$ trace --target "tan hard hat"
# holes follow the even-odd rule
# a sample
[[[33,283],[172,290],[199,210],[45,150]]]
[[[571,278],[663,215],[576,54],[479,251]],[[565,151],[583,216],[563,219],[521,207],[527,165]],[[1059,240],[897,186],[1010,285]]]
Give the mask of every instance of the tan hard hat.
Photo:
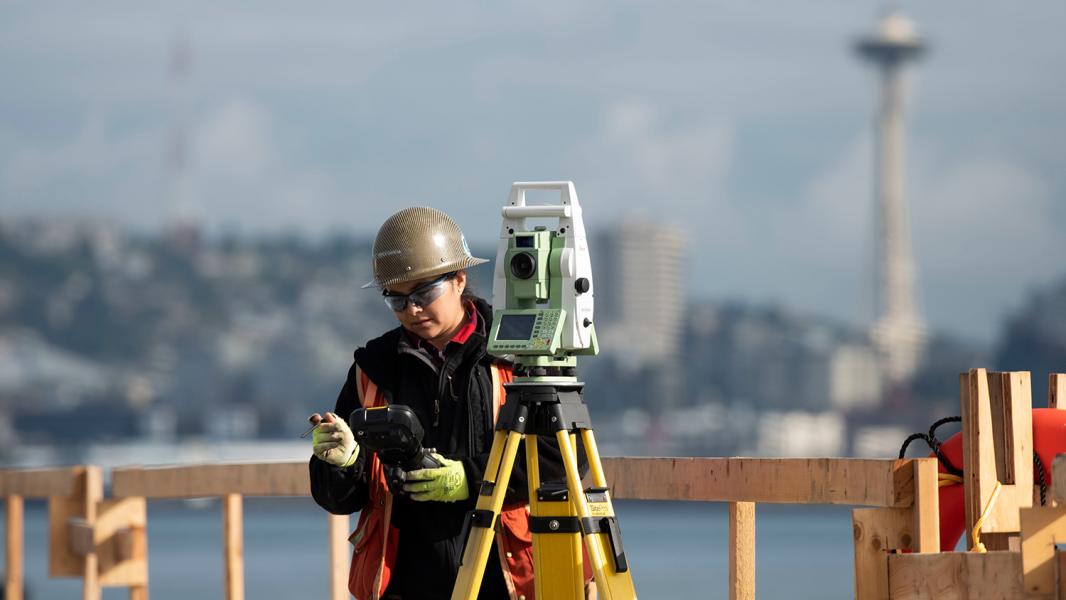
[[[379,229],[374,243],[372,261],[374,278],[362,287],[382,287],[431,277],[475,266],[489,261],[471,256],[466,240],[457,224],[447,215],[439,210],[427,207],[414,207],[401,210],[387,219]]]

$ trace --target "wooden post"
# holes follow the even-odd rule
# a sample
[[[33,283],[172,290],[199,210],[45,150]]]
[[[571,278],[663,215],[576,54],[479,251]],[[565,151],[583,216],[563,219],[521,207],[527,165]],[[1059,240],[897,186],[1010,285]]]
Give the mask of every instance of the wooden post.
[[[129,600],[149,600],[148,585],[136,585],[134,586],[130,586],[129,591]]]
[[[1066,600],[1066,550],[1062,550],[1056,549],[1055,557],[1056,573],[1056,583],[1058,592],[1057,599],[1060,600]]]
[[[998,498],[987,513],[981,529],[982,533],[1017,533],[1020,529],[1019,508],[1032,506],[1033,473],[1032,406],[1028,372],[987,373],[984,369],[973,369],[960,376],[960,393],[963,437],[966,531],[968,548],[974,546],[972,530],[988,503],[997,481],[1001,486]],[[1008,537],[992,535],[987,538],[986,545],[991,549],[1005,545]]]
[[[928,458],[914,460],[914,485],[915,495],[912,513],[914,538],[911,547],[912,552],[929,553],[936,553],[940,551],[939,505],[939,485],[938,464],[937,459]]]
[[[1021,509],[1021,553],[1024,588],[1028,598],[1044,600],[1051,600],[1056,597],[1056,544],[1066,543],[1066,507],[1031,507]]]
[[[84,503],[84,509],[85,521],[91,526],[95,523],[98,503],[102,500],[103,492],[102,473],[99,466],[86,466],[80,477],[82,499]],[[99,578],[99,561],[96,551],[85,553],[83,571],[83,600],[101,600],[101,584]]]
[[[24,502],[22,496],[14,495],[8,495],[6,501],[6,566],[5,589],[5,600],[23,600],[23,550]]]
[[[129,588],[129,600],[149,600],[149,591],[147,581],[148,560],[147,525],[147,507],[145,504],[145,521],[144,526],[131,528],[129,531],[129,535],[131,543],[130,553],[133,558],[142,562],[144,570],[144,583],[131,585]],[[144,503],[146,499],[140,498],[140,502]]]
[[[859,600],[883,600],[889,597],[888,555],[894,551],[939,553],[939,508],[937,460],[932,458],[896,461],[896,473],[901,482],[909,481],[913,489],[913,504],[908,508],[853,509],[853,525],[855,568],[855,597]]]
[[[242,496],[238,494],[227,494],[222,497],[223,509],[223,549],[225,569],[225,600],[244,600],[243,531]]]
[[[729,508],[729,600],[754,600],[755,596],[755,502],[730,502]]]
[[[1051,466],[1051,473],[1052,487],[1050,491],[1050,499],[1056,504],[1060,506],[1066,506],[1066,454],[1060,454],[1055,457]]]
[[[348,541],[350,523],[348,515],[336,515],[328,514],[328,532],[329,560],[330,569],[328,575],[330,584],[329,597],[333,600],[348,600],[349,592],[347,587],[349,562]]]
[[[1060,373],[1050,373],[1048,383],[1048,407],[1053,408],[1066,409],[1066,374]]]
[[[909,549],[912,540],[911,529],[914,523],[912,510],[899,508],[884,508],[882,509],[856,509],[852,510],[855,566],[855,599],[860,600],[887,600],[889,591],[887,556],[892,549]]]

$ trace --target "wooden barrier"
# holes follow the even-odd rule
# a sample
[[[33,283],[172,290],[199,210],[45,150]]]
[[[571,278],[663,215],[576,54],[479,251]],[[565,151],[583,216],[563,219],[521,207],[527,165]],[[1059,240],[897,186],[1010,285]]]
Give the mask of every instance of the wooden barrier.
[[[295,462],[211,464],[156,467],[131,467],[112,470],[112,495],[117,498],[178,499],[219,497],[222,504],[222,529],[225,596],[226,600],[243,600],[245,596],[243,547],[243,496],[273,497],[310,496],[307,461]],[[349,599],[347,585],[349,516],[327,514],[329,597],[334,600]]]
[[[134,467],[113,469],[111,479],[113,496],[118,498],[136,496],[154,499],[177,498],[221,497],[231,494],[252,496],[310,496],[310,491],[307,461],[293,462],[213,464],[157,467]]]
[[[132,600],[147,600],[146,540],[144,502],[133,500],[117,503],[103,500],[102,474],[97,466],[77,466],[63,468],[28,470],[0,470],[0,487],[7,500],[6,535],[7,560],[5,580],[5,600],[22,600],[24,593],[23,568],[23,514],[24,498],[47,499],[49,516],[49,575],[53,577],[76,577],[82,579],[82,599],[95,600],[101,598],[101,588],[107,586],[128,587]]]
[[[1066,553],[1056,547],[1066,543],[1066,509],[1060,502],[1066,499],[1066,454],[1056,457],[1052,465],[1052,486],[1049,506],[1032,506],[1032,451],[1031,399],[1028,373],[989,373],[977,368],[960,376],[961,401],[963,418],[964,476],[968,548],[973,545],[972,529],[982,511],[987,511],[979,536],[990,552],[948,552],[937,554],[904,554],[888,556],[888,598],[913,600],[924,599],[1022,598],[1028,600],[1066,600]],[[1048,406],[1063,409],[1062,399],[1066,397],[1066,374],[1052,374],[1049,378]],[[1001,490],[997,499],[989,506],[989,499],[998,481]]]
[[[755,507],[757,502],[814,505],[829,504],[886,507],[911,516],[915,505],[930,510],[920,499],[929,497],[922,486],[935,490],[935,479],[930,480],[921,473],[935,472],[935,459],[879,460],[851,459],[659,458],[603,458],[605,474],[615,499],[712,501],[730,503],[730,598],[749,599],[755,598]],[[98,516],[113,510],[126,517],[125,528],[144,534],[143,513],[121,508],[121,503],[158,499],[217,497],[222,500],[223,560],[227,600],[244,599],[242,502],[244,496],[306,496],[310,494],[306,462],[251,463],[119,468],[111,472],[112,499],[97,503]],[[330,597],[336,600],[348,598],[347,583],[349,517],[328,515]],[[36,474],[26,471],[0,471],[0,490],[10,491],[16,483],[42,493],[65,493],[77,487],[77,478],[51,472]],[[117,555],[114,546],[126,538],[110,535],[121,528],[113,525],[106,532],[96,517],[94,526],[88,518],[70,530],[79,541],[73,545],[84,550],[91,544],[97,549],[108,543],[106,555]],[[926,520],[908,516],[907,535],[919,540]],[[147,587],[143,587],[135,598],[147,600]],[[8,526],[9,545],[17,530]],[[147,572],[146,553],[141,553],[145,576]],[[85,571],[87,583],[93,577]],[[111,536],[97,541],[102,534]]]
[[[912,460],[803,458],[791,459],[756,458],[603,458],[604,469],[613,497],[646,500],[681,500],[715,502],[738,502],[903,507],[912,506],[914,498],[914,472],[911,466]]]
[[[731,600],[755,598],[755,511],[757,503],[863,506],[853,511],[856,598],[1025,598],[1066,600],[1066,552],[1056,551],[1056,544],[1066,543],[1066,508],[1029,508],[1032,487],[1030,398],[1027,373],[989,373],[979,369],[963,375],[960,396],[964,418],[964,466],[967,503],[985,505],[997,480],[1004,489],[982,528],[982,539],[997,544],[1014,535],[1020,542],[1021,552],[939,553],[937,462],[934,458],[894,460],[848,459],[666,458],[603,458],[604,475],[615,499],[729,502],[729,595]],[[98,599],[102,585],[130,585],[133,600],[147,600],[146,499],[217,497],[221,500],[226,599],[244,599],[243,496],[306,496],[310,493],[306,462],[252,463],[120,468],[112,471],[112,498],[103,500],[100,470],[96,467],[0,472],[0,490],[7,498],[7,600],[22,598],[22,497],[47,497],[50,502],[50,574],[83,577],[83,599]],[[330,598],[347,598],[349,517],[328,515]],[[1066,506],[1066,455],[1053,461],[1051,498]],[[1049,405],[1066,396],[1066,375],[1052,376]],[[967,520],[974,523],[977,514],[968,511]]]

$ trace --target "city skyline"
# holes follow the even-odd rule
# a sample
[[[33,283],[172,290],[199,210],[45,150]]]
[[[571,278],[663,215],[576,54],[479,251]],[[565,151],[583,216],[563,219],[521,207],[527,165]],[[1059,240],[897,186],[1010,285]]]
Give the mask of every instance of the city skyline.
[[[255,14],[194,3],[181,8],[119,3],[59,10],[45,5],[6,8],[0,72],[9,82],[0,111],[0,216],[86,214],[155,230],[167,221],[164,151],[175,122],[167,68],[176,37],[189,32],[188,119],[190,210],[211,231],[304,231],[316,236],[333,228],[365,236],[400,205],[430,203],[454,215],[475,245],[490,245],[511,180],[572,179],[582,189],[591,228],[608,227],[631,212],[683,227],[694,243],[687,279],[696,296],[775,303],[860,324],[874,312],[869,280],[871,76],[846,50],[878,14],[869,6],[760,7],[670,4],[654,10],[634,3],[582,8],[550,3],[513,11],[489,7],[431,8],[406,16],[391,9],[329,5],[308,12],[266,2]],[[932,328],[987,342],[1029,288],[1061,276],[1053,225],[1065,216],[1064,83],[1046,75],[1066,68],[1063,43],[1053,28],[1066,10],[1054,2],[1037,2],[1023,11],[967,6],[964,20],[957,5],[905,7],[936,43],[936,51],[922,66],[908,127],[915,247],[925,297],[918,299]]]

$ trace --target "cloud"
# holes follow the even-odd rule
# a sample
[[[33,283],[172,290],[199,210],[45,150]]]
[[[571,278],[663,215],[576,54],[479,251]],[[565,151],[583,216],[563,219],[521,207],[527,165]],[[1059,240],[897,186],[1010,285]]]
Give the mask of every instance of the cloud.
[[[93,114],[71,138],[48,144],[8,134],[13,147],[0,162],[0,197],[4,198],[5,211],[11,214],[40,214],[43,205],[50,214],[93,217],[121,215],[123,222],[153,229],[174,218],[193,219],[210,226],[223,226],[252,231],[275,231],[287,228],[316,234],[334,228],[348,219],[332,178],[325,171],[303,164],[285,152],[273,116],[259,104],[236,98],[206,111],[204,118],[188,126],[187,157],[180,169],[166,161],[168,147],[174,144],[173,132],[161,128],[119,129],[100,114]]]
[[[146,128],[135,132],[118,132],[108,126],[107,120],[99,113],[91,113],[69,139],[50,142],[11,133],[5,136],[8,140],[5,154],[0,163],[0,193],[6,210],[14,213],[51,214],[67,216],[112,217],[122,214],[125,221],[141,225],[152,219],[154,199],[158,198],[160,189],[156,183],[159,166],[161,131]]]
[[[780,210],[776,237],[788,240],[787,247],[803,248],[804,252],[793,259],[829,267],[839,264],[842,258],[860,253],[868,246],[872,231],[873,179],[873,150],[872,137],[867,133],[854,139],[823,171],[814,177],[799,196],[799,202],[790,203]]]
[[[329,173],[313,165],[307,165],[287,151],[278,129],[276,118],[261,105],[246,99],[232,99],[210,111],[193,129],[190,147],[187,193],[176,199],[177,209],[202,222],[253,231],[275,231],[289,229],[314,234],[333,228],[349,219],[344,213],[335,182]]]
[[[587,187],[593,188],[603,207],[617,209],[605,214],[631,213],[652,217],[684,226],[692,234],[713,232],[722,243],[734,237],[740,217],[725,191],[733,160],[733,132],[729,124],[683,115],[672,115],[657,105],[637,98],[613,101],[603,111],[598,134],[588,145],[583,145],[578,153],[585,165]]]
[[[1014,279],[1007,271],[1014,270],[1031,271],[1035,268],[1061,266],[1061,255],[1054,256],[1059,235],[1051,218],[1052,200],[1050,186],[1037,174],[1015,160],[1004,156],[978,154],[951,165],[937,173],[926,173],[916,183],[915,210],[920,218],[915,222],[915,234],[922,241],[929,258],[925,262],[926,269],[932,276],[945,276],[964,267],[976,267]]]
[[[999,319],[1011,305],[1019,304],[1032,287],[1063,276],[1066,270],[1054,210],[1052,186],[1039,174],[1015,159],[995,153],[979,153],[938,162],[947,162],[935,172],[920,173],[916,181],[912,213],[920,280],[929,320],[942,327],[970,337],[988,339],[995,333]]]

